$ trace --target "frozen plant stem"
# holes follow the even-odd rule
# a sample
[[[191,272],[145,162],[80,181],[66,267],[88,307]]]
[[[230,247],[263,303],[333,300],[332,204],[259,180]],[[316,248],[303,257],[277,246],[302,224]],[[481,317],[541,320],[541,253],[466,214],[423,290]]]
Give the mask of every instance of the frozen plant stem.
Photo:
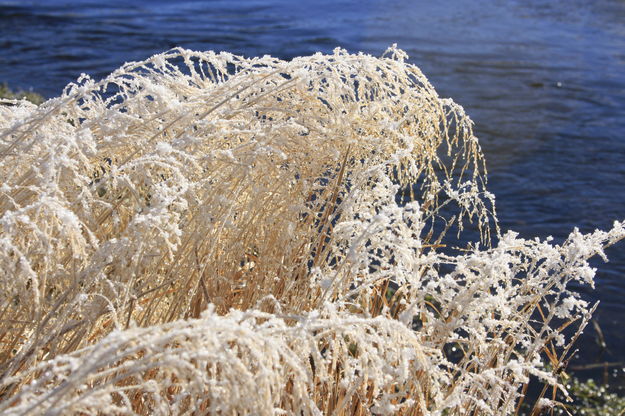
[[[589,321],[593,309],[568,287],[573,280],[592,286],[594,273],[586,260],[624,237],[623,223],[616,223],[611,231],[583,235],[576,231],[561,245],[499,233],[493,195],[487,192],[484,160],[470,120],[454,101],[440,98],[418,68],[406,62],[406,53],[392,46],[382,58],[336,50],[333,54],[296,58],[288,62],[269,57],[247,59],[229,54],[176,49],[122,67],[98,83],[84,75],[61,95],[38,106],[22,101],[0,104],[0,334],[0,414],[116,414],[487,415],[515,414],[530,376],[561,390],[557,376],[577,335]],[[453,250],[447,233],[460,234],[466,226],[480,232],[467,250]],[[534,409],[556,404],[543,398]]]

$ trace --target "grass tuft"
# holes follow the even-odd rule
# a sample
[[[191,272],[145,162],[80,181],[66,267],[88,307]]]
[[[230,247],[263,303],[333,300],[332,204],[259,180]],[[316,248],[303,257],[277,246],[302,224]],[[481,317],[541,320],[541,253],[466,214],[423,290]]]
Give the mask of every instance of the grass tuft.
[[[46,414],[165,414],[508,415],[519,410],[530,377],[547,385],[534,413],[552,405],[551,390],[563,389],[558,376],[572,355],[571,346],[588,322],[595,307],[581,300],[570,283],[593,285],[594,271],[586,261],[625,236],[623,223],[616,222],[612,230],[584,235],[575,230],[563,244],[526,239],[498,230],[493,195],[486,190],[486,165],[469,117],[453,100],[440,98],[418,68],[405,62],[406,54],[392,46],[381,59],[340,50],[286,61],[174,49],[141,62],[128,63],[100,82],[84,76],[58,96],[36,107],[21,100],[0,108],[0,285],[0,413],[7,415]],[[468,228],[477,235],[468,247],[455,249],[453,243]]]

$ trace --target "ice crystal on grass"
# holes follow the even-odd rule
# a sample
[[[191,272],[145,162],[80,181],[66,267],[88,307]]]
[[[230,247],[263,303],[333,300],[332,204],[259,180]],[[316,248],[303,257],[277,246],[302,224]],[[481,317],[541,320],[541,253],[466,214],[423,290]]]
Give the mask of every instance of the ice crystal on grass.
[[[284,61],[177,49],[123,66],[98,83],[85,75],[56,98],[37,107],[24,101],[0,107],[0,258],[0,411],[4,414],[316,414],[513,415],[531,376],[552,384],[593,309],[567,286],[572,280],[592,285],[594,273],[586,260],[625,236],[622,222],[609,231],[583,235],[575,230],[563,245],[520,239],[516,233],[498,234],[493,195],[487,192],[484,160],[470,120],[454,101],[440,98],[418,68],[405,62],[405,53],[393,47],[381,58],[341,51]],[[463,251],[448,246],[467,226],[479,231],[479,240]]]

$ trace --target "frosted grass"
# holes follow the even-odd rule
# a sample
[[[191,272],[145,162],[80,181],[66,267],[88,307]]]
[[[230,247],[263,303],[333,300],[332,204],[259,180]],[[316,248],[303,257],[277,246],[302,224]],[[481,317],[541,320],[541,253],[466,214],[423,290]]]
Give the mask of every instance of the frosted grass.
[[[0,106],[0,266],[0,412],[9,415],[44,414],[303,414],[502,415],[515,413],[531,376],[564,390],[558,376],[573,351],[571,346],[595,310],[570,289],[570,282],[592,286],[595,272],[586,261],[625,236],[624,223],[616,222],[612,230],[583,235],[576,230],[560,245],[498,231],[493,195],[487,191],[484,160],[469,117],[453,100],[440,98],[418,68],[405,62],[406,54],[393,46],[380,58],[341,51],[282,61],[271,57],[245,58],[229,54],[175,49],[140,62],[128,63],[98,83],[85,75],[60,96],[37,107],[24,101],[3,100]],[[447,246],[467,226],[479,231],[479,240],[460,250]],[[536,406],[560,406],[545,397]]]

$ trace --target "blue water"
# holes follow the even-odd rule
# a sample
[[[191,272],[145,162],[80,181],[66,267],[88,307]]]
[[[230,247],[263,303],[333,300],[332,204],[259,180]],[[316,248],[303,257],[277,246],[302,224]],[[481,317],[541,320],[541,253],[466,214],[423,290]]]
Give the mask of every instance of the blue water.
[[[83,72],[99,79],[127,61],[142,59],[175,46],[201,50],[226,50],[247,56],[269,54],[285,59],[318,51],[329,52],[336,47],[379,55],[392,43],[398,43],[424,71],[441,95],[455,98],[473,118],[488,161],[490,188],[497,196],[499,216],[503,229],[515,229],[526,237],[551,235],[561,240],[575,225],[586,231],[608,227],[614,219],[625,219],[625,2],[621,0],[522,0],[427,1],[407,0],[311,1],[277,0],[181,1],[56,1],[0,1],[0,81],[17,88],[32,89],[52,97]],[[596,317],[606,336],[609,351],[601,351],[594,342],[595,334],[591,327],[582,341],[582,361],[625,361],[625,333],[621,321],[625,319],[625,242],[608,250],[611,263],[594,262],[599,267],[597,290],[586,295],[602,302]],[[625,372],[620,371],[617,378],[623,383]]]

